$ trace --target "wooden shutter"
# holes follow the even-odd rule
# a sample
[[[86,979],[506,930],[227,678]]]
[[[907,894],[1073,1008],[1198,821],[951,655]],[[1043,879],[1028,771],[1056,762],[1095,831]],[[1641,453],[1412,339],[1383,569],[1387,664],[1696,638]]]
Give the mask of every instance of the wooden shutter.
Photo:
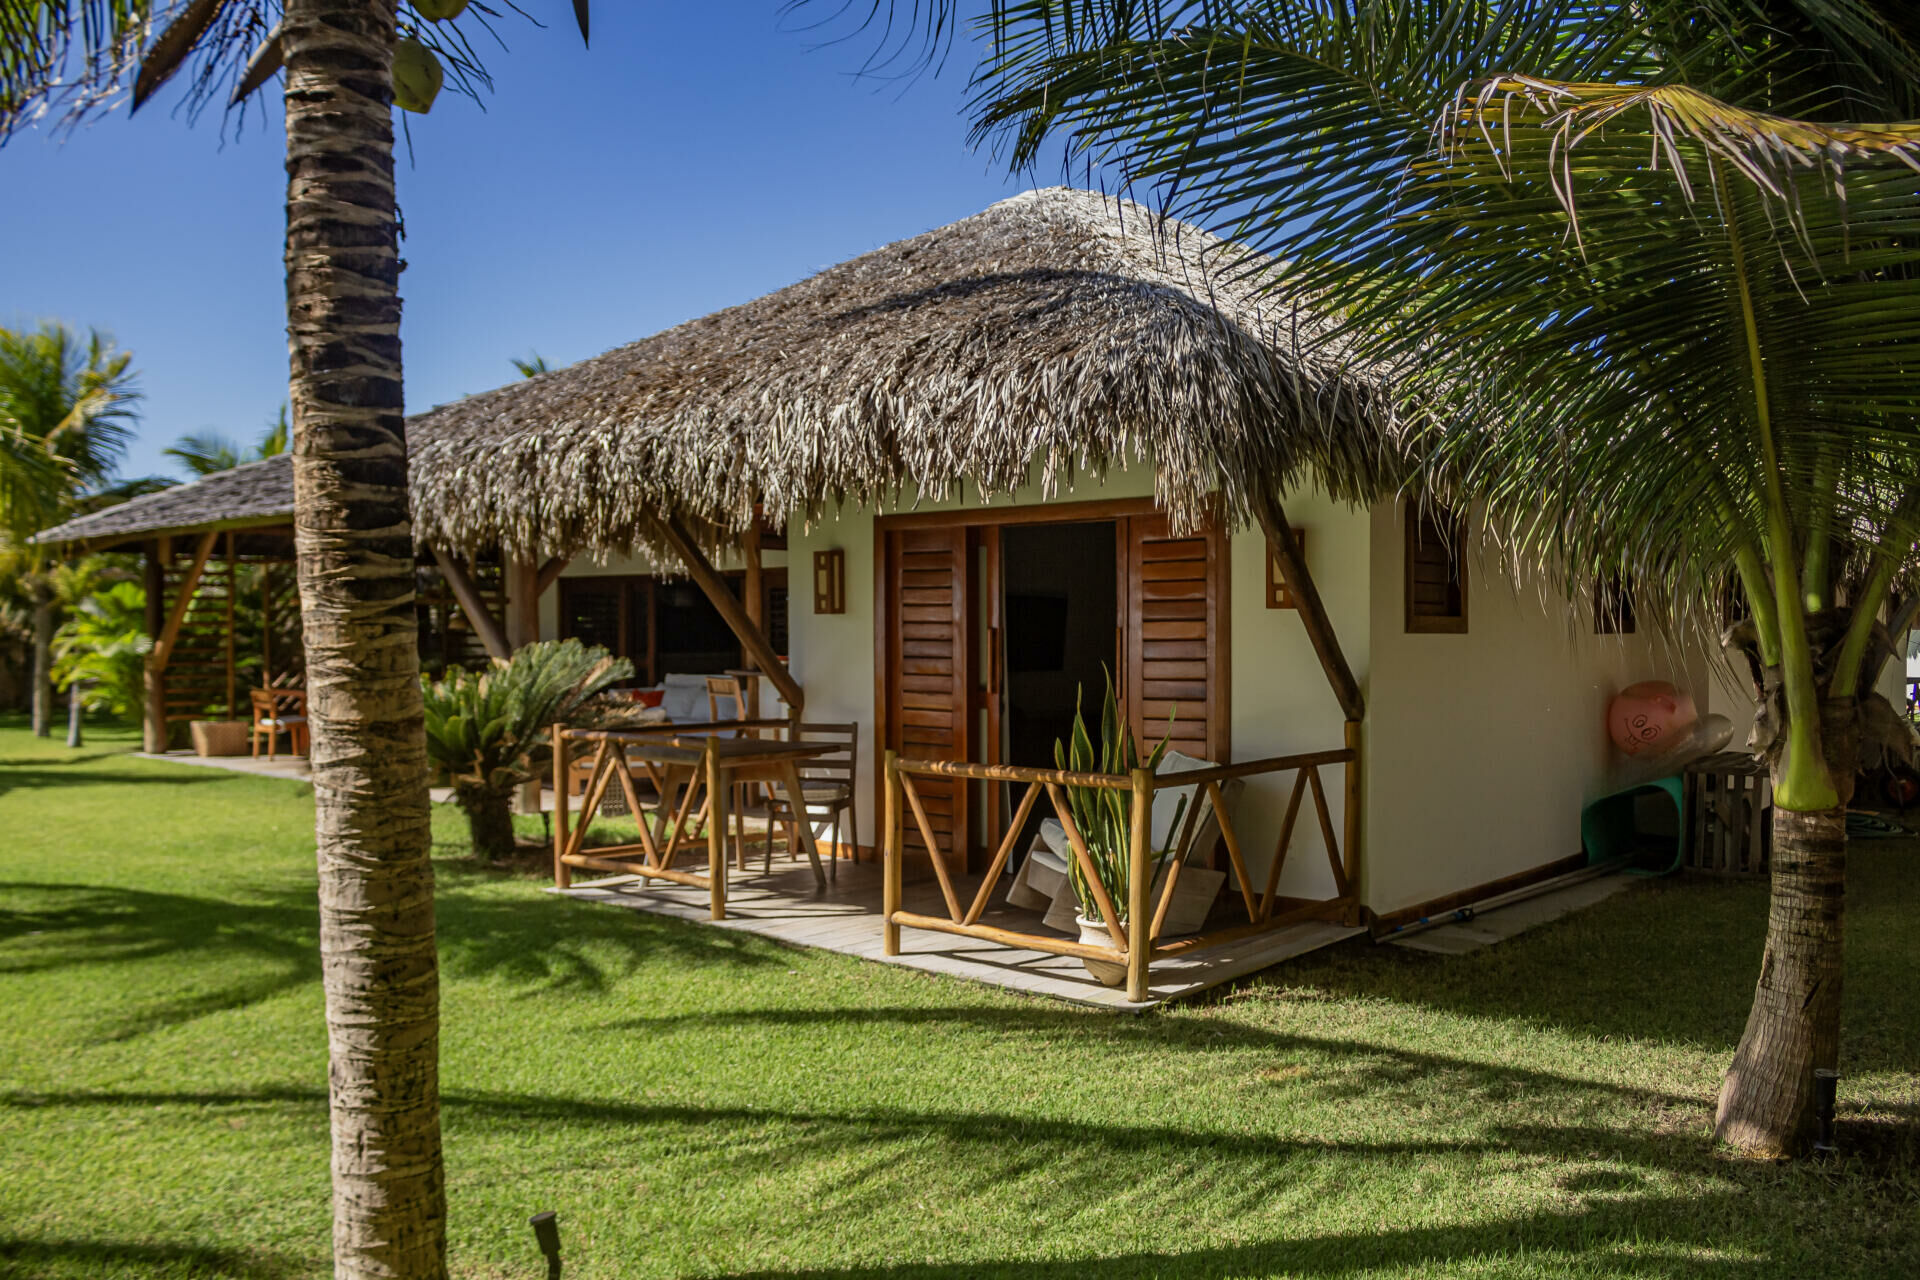
[[[1465,633],[1468,629],[1465,524],[1444,510],[1415,505],[1406,510],[1405,593],[1405,631],[1409,633]]]
[[[886,650],[884,660],[887,718],[885,744],[908,759],[965,761],[969,753],[967,598],[968,578],[967,531],[961,527],[888,531],[886,535]],[[961,780],[918,778],[914,780],[950,869],[965,870],[968,850],[966,787]],[[907,855],[926,857],[925,846],[914,821],[904,823]]]
[[[1123,638],[1123,687],[1138,740],[1146,747],[1171,731],[1171,749],[1220,763],[1229,760],[1227,553],[1224,533],[1216,526],[1179,539],[1170,535],[1164,514],[1132,516],[1118,522]]]

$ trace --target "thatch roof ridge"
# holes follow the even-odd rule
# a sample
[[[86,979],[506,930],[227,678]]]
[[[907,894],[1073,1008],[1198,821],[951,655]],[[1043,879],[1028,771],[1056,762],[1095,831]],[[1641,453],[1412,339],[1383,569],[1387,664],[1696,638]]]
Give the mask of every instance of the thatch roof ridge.
[[[292,520],[294,504],[291,456],[285,453],[202,476],[192,481],[130,499],[40,532],[32,539],[37,543],[99,542],[182,529],[241,527]]]
[[[1197,516],[1217,489],[1238,507],[1251,480],[1298,484],[1308,470],[1337,497],[1369,498],[1398,473],[1397,429],[1376,375],[1340,367],[1337,355],[1299,356],[1300,338],[1324,334],[1323,319],[1249,278],[1250,252],[1202,231],[1092,193],[1057,187],[1016,196],[967,219],[873,251],[753,301],[686,323],[586,361],[432,410],[415,421],[414,514],[422,541],[458,547],[497,543],[523,557],[652,544],[652,522],[668,511],[708,525],[718,540],[747,527],[756,501],[779,513],[817,513],[832,500],[883,501],[909,487],[936,494],[970,478],[991,494],[1019,486],[1035,468],[1050,493],[1081,468],[1153,464],[1159,501],[1182,520]]]
[[[496,546],[519,559],[585,551],[655,550],[658,517],[677,513],[716,545],[748,528],[756,503],[777,515],[814,515],[835,500],[879,503],[913,491],[933,497],[968,479],[990,494],[1009,492],[1035,474],[1050,495],[1081,471],[1152,464],[1158,500],[1181,522],[1199,516],[1217,490],[1238,513],[1251,485],[1317,481],[1336,497],[1366,500],[1399,480],[1403,445],[1379,371],[1347,367],[1324,341],[1326,319],[1253,277],[1264,261],[1237,244],[1097,193],[1054,187],[1014,196],[964,220],[877,249],[778,290],[567,367],[436,407],[407,420],[415,538],[454,550]],[[285,454],[111,508],[38,535],[43,542],[91,539],[293,515],[291,460]]]

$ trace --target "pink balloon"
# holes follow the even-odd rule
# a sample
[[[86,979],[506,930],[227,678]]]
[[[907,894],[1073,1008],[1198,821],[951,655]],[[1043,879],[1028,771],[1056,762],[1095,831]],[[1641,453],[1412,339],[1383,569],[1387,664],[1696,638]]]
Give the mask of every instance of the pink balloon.
[[[1666,681],[1647,681],[1628,686],[1610,701],[1607,716],[1608,731],[1614,744],[1629,757],[1654,751],[1689,731],[1697,721],[1698,713],[1691,697]]]

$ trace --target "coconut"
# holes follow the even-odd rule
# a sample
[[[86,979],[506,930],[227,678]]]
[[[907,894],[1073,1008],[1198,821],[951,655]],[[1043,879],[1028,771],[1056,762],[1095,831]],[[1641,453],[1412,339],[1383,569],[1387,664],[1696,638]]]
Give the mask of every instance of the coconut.
[[[396,43],[392,67],[392,80],[395,105],[404,110],[421,114],[428,112],[443,84],[443,71],[435,55],[415,38],[405,36]]]
[[[458,17],[467,6],[469,0],[412,0],[412,7],[422,17],[432,21],[445,21]]]

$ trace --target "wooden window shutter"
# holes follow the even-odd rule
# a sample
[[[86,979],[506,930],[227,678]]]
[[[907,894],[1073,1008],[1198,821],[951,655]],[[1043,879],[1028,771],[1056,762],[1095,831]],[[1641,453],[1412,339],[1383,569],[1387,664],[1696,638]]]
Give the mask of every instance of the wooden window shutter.
[[[1230,759],[1227,546],[1224,531],[1216,524],[1186,537],[1172,537],[1164,514],[1127,517],[1119,522],[1124,671],[1118,679],[1143,751],[1171,731],[1170,749],[1221,763]]]
[[[969,758],[968,554],[965,528],[891,530],[885,534],[886,608],[883,663],[886,713],[885,745],[908,759],[965,761]],[[918,778],[914,781],[950,870],[965,871],[969,839],[966,783],[960,779]],[[916,822],[904,822],[905,849],[909,857],[928,856]]]
[[[1409,503],[1405,516],[1406,544],[1404,565],[1405,583],[1405,632],[1410,633],[1464,633],[1468,631],[1468,578],[1466,562],[1466,530],[1464,521],[1442,508]]]

